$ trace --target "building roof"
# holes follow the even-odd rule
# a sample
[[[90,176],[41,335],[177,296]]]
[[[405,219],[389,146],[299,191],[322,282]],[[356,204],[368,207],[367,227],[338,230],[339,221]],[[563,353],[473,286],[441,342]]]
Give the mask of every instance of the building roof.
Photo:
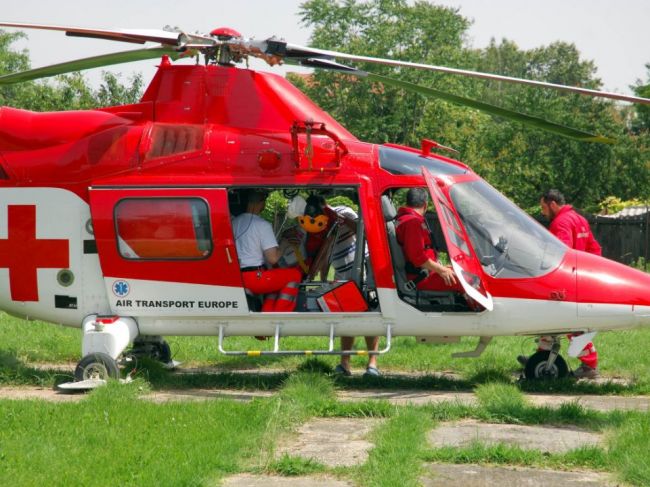
[[[607,215],[598,215],[603,218],[622,219],[638,219],[645,218],[648,213],[650,213],[650,206],[646,205],[639,205],[635,206],[632,206],[625,208],[618,212],[613,214]]]

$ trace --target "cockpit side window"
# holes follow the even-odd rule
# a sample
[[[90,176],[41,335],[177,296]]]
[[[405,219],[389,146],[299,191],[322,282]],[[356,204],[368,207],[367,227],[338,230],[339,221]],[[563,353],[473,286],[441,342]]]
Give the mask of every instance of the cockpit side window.
[[[546,229],[484,181],[476,180],[452,185],[450,194],[456,209],[467,232],[468,236],[485,272],[495,278],[518,278],[537,277],[545,274],[559,266],[566,251],[566,246],[550,233]]]

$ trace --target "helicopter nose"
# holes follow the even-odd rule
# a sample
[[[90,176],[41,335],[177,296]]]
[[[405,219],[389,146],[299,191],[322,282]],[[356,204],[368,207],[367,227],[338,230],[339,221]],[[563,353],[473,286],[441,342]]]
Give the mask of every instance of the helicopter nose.
[[[620,318],[626,317],[633,320],[625,324],[620,320],[620,326],[650,326],[650,274],[602,257],[575,250],[576,256],[577,288],[578,314],[582,317],[599,320],[607,320],[616,316]],[[619,320],[611,319],[612,323]]]

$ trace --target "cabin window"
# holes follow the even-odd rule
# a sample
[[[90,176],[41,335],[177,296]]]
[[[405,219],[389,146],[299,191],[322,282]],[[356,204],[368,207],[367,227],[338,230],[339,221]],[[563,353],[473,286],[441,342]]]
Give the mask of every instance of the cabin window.
[[[137,260],[200,260],[208,257],[212,250],[212,243],[208,207],[206,202],[198,198],[130,198],[119,201],[115,208],[115,219],[118,251],[123,258]]]

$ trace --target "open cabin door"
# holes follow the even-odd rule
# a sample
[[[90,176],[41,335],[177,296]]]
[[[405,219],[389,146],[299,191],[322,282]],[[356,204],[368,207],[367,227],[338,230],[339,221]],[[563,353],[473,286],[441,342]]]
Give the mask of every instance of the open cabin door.
[[[441,226],[447,245],[450,261],[458,279],[466,293],[483,307],[489,311],[493,310],[493,300],[486,288],[480,263],[472,251],[464,231],[459,223],[459,219],[452,205],[442,191],[439,185],[444,186],[444,182],[434,177],[424,166],[421,170],[428,187],[439,218]]]
[[[111,310],[116,314],[136,316],[229,316],[248,313],[237,257],[230,218],[227,191],[222,188],[112,188],[91,188],[90,195],[92,219],[101,266]]]

